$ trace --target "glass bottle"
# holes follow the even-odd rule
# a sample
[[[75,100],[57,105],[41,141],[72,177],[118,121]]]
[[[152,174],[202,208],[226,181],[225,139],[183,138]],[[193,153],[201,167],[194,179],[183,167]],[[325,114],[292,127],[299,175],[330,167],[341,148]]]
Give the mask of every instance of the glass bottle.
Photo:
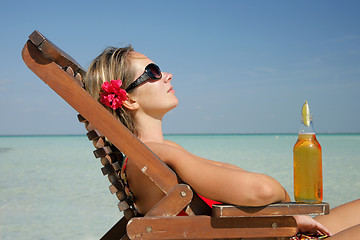
[[[322,167],[322,153],[321,146],[317,140],[313,126],[308,103],[306,101],[302,109],[301,126],[297,142],[295,144],[293,149],[294,173],[294,194],[296,202],[309,203],[318,203],[322,202],[323,194]]]

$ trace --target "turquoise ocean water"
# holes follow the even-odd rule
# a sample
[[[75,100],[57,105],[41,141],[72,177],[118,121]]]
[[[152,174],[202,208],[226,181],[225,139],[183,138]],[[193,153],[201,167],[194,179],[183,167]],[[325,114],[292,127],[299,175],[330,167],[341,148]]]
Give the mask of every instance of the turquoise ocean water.
[[[38,240],[51,239],[98,239],[122,216],[117,209],[117,199],[108,191],[109,181],[100,172],[101,164],[92,154],[93,146],[84,136],[29,136],[23,137],[0,137],[0,240],[25,239],[34,239]],[[270,134],[268,135],[166,135],[167,139],[175,141],[191,152],[206,158],[235,164],[247,170],[267,174],[279,180],[289,193],[293,197],[292,162],[292,148],[296,141],[297,135],[282,135]],[[318,139],[323,149],[324,200],[333,207],[360,197],[360,134],[319,134]]]

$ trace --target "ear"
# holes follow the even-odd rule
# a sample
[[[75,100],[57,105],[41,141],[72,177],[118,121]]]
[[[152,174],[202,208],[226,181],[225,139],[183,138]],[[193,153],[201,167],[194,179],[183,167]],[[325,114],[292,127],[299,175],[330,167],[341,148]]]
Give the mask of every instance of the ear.
[[[123,102],[123,107],[124,107],[130,110],[137,110],[139,107],[139,105],[136,100],[134,100],[130,98],[129,97],[128,95],[128,99]]]

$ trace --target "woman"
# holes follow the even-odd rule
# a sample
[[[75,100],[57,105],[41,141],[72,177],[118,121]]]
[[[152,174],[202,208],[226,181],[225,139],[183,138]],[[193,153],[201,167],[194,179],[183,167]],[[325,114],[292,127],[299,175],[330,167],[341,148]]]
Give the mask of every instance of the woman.
[[[208,160],[192,154],[174,142],[164,140],[162,129],[162,119],[165,114],[177,106],[178,100],[171,84],[172,74],[163,72],[148,58],[144,55],[135,51],[129,46],[124,48],[108,48],[95,59],[90,66],[84,82],[85,87],[93,97],[101,102],[116,117],[172,169],[173,169],[182,180],[187,183],[200,195],[212,200],[236,205],[255,206],[260,206],[282,201],[287,202],[291,200],[282,185],[271,177],[261,174],[248,172],[234,165]],[[360,233],[360,217],[356,214],[360,209],[360,199],[332,210],[330,215],[317,217],[313,219],[307,216],[296,216],[299,232],[321,233],[329,235],[334,234],[331,238],[347,239]],[[136,195],[136,204],[140,213],[144,214],[152,208],[164,194],[152,186],[129,160],[126,170],[131,191]],[[144,181],[133,182],[135,179],[143,178]]]

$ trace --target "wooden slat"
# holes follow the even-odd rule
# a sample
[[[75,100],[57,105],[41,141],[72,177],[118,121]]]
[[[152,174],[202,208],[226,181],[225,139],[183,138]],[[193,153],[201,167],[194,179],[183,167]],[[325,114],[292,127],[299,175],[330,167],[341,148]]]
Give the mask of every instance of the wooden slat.
[[[87,122],[85,118],[80,114],[77,115],[79,122],[83,123]]]
[[[125,212],[123,213],[125,218],[129,220],[137,215],[136,214],[136,213],[134,209],[130,208],[127,209],[123,211]]]
[[[109,164],[110,165],[106,165],[102,168],[101,169],[101,170],[103,174],[104,175],[105,175],[115,172],[114,168]]]
[[[165,196],[145,215],[146,217],[155,216],[175,216],[188,205],[191,201],[193,197],[193,193],[189,186],[185,184],[180,184],[176,186]]]
[[[93,151],[94,155],[96,158],[100,158],[110,154],[113,153],[112,149],[108,146],[106,146],[102,148],[99,148]]]
[[[95,129],[96,130],[92,130],[90,131],[86,134],[89,140],[92,141],[96,139],[101,137],[101,134]]]
[[[112,194],[116,193],[116,192],[121,190],[122,189],[117,189],[114,185],[110,185],[109,188],[109,189]]]
[[[102,157],[100,161],[101,163],[104,167],[108,165],[110,165],[110,163],[108,159],[105,157],[107,156],[103,157]]]
[[[108,174],[108,176],[109,182],[114,183],[114,182],[118,182],[120,179],[115,172]]]
[[[52,58],[43,54],[31,41],[28,41],[23,48],[22,55],[24,61],[29,68],[77,111],[107,137],[117,148],[122,150],[125,155],[135,160],[134,162],[141,171],[146,175],[166,194],[178,181],[176,174],[170,169],[139,140],[109,112],[103,106],[90,96],[90,94],[80,87],[75,79],[64,72],[56,63],[51,60]],[[51,51],[47,54],[53,54]]]
[[[130,206],[127,200],[124,200],[118,203],[118,207],[120,211],[124,211],[129,208],[130,208]]]
[[[119,182],[114,182],[113,184],[109,186],[109,189],[112,194],[116,193],[118,191],[123,191],[124,189],[123,184],[122,186],[122,182],[118,181]]]
[[[116,191],[120,191],[124,189],[123,183],[120,181],[114,181],[116,182],[112,182],[112,185],[118,190]]]
[[[95,148],[101,148],[109,145],[110,144],[105,141],[105,137],[101,137],[95,140],[93,140],[93,144]]]
[[[120,171],[121,169],[121,165],[118,161],[113,163],[112,164],[112,165],[115,171]]]
[[[256,237],[260,238],[265,237],[289,237],[296,234],[296,220],[292,217],[264,217],[242,218],[213,218],[209,216],[191,216],[187,217],[152,217],[132,218],[127,225],[127,233],[130,239],[213,239],[222,238],[245,238]]]
[[[89,131],[95,130],[95,126],[92,124],[88,122],[85,124],[85,127],[88,132]]]
[[[106,155],[102,157],[101,158],[101,162],[104,163],[102,162],[106,163],[106,161],[112,164],[116,163],[117,162],[122,161],[122,157],[120,158],[118,157],[120,156],[114,153],[111,154]]]
[[[71,68],[73,67],[67,66],[64,68],[63,68],[65,72],[71,76],[75,77],[74,70]]]
[[[278,203],[262,207],[233,206],[231,205],[214,205],[212,209],[212,215],[215,217],[243,217],[266,216],[282,216],[305,215],[324,215],[329,213],[329,204],[325,203],[315,204],[286,203]]]
[[[29,40],[43,52],[46,57],[55,62],[60,66],[63,68],[70,66],[73,70],[74,72],[79,73],[83,76],[85,76],[85,71],[81,66],[81,65],[74,60],[74,59],[59,48],[53,43],[49,40],[45,38],[42,34],[37,31],[35,31],[29,36]]]
[[[124,200],[128,197],[125,192],[124,190],[119,190],[121,191],[116,192],[116,195],[119,201],[123,201]]]

